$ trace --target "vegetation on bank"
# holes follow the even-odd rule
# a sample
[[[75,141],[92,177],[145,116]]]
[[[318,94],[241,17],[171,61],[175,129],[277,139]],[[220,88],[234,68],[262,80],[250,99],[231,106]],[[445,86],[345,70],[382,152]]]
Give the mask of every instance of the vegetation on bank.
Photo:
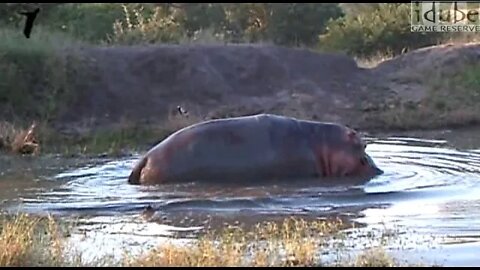
[[[73,4],[52,4],[40,4],[43,9],[37,23],[54,33],[60,32],[76,39],[96,44],[182,43],[196,40],[206,32],[219,42],[234,43],[245,43],[266,42],[284,46],[298,46],[339,51],[355,56],[369,57],[381,53],[391,52],[396,55],[407,49],[414,49],[437,44],[451,39],[464,38],[466,34],[424,33],[410,33],[410,3],[377,3],[359,4],[341,3],[242,3],[238,4],[224,3],[156,3],[144,4],[135,3],[113,4],[106,3],[88,4],[81,3]],[[3,23],[21,30],[23,17],[14,12],[22,8],[32,8],[32,4],[1,4],[0,12]]]
[[[97,155],[120,156],[128,154],[132,151],[138,150],[141,151],[146,150],[165,138],[177,130],[198,122],[202,119],[193,115],[188,118],[178,115],[170,115],[162,126],[156,126],[141,124],[131,121],[123,121],[119,123],[114,127],[110,126],[105,128],[89,129],[83,132],[74,131],[62,132],[49,126],[44,122],[39,124],[35,123],[29,126],[21,125],[17,125],[7,122],[0,122],[0,151],[11,153],[31,155],[54,153],[60,153],[66,156],[77,155]]]
[[[33,266],[59,266],[64,262],[61,229],[55,221],[51,218],[43,218],[31,217],[25,214],[17,216],[2,216],[2,220],[0,224],[0,266],[4,267]]]
[[[62,136],[49,125],[81,94],[85,84],[96,81],[95,64],[82,53],[82,46],[95,44],[107,46],[164,43],[267,43],[292,47],[305,47],[316,50],[342,52],[357,58],[368,59],[379,56],[395,57],[407,51],[454,40],[469,41],[476,39],[475,35],[459,33],[410,33],[410,4],[400,3],[341,4],[329,3],[264,3],[218,4],[196,3],[170,4],[164,3],[146,4],[72,3],[68,4],[58,3],[43,4],[31,37],[27,43],[21,32],[25,18],[15,12],[24,9],[31,9],[34,5],[23,3],[5,3],[0,5],[0,63],[0,112],[2,119],[19,129],[30,126],[32,121],[39,124],[39,142],[55,142],[41,149],[65,152],[91,151],[100,152],[113,152],[133,144],[137,137],[149,135],[163,137],[175,130],[166,127],[156,131],[123,127],[116,131],[108,131],[74,137]],[[476,123],[480,114],[475,110],[478,99],[478,64],[470,64],[453,75],[449,74],[436,77],[423,76],[429,80],[422,81],[432,89],[424,103],[412,106],[408,104],[397,105],[383,112],[370,115],[378,125],[387,128],[403,128],[440,126],[446,123]],[[11,149],[12,138],[3,136],[8,130],[0,130],[0,149]],[[57,149],[60,141],[63,150]],[[76,148],[67,147],[71,142]],[[430,121],[418,121],[419,117]]]
[[[279,223],[275,222],[266,222],[257,224],[251,229],[247,230],[239,226],[228,225],[217,231],[206,231],[195,241],[181,246],[177,244],[167,243],[135,256],[127,253],[121,258],[114,259],[110,257],[100,258],[93,258],[93,262],[82,258],[82,253],[69,245],[68,238],[74,227],[70,222],[63,222],[50,217],[40,217],[22,214],[11,216],[4,216],[0,224],[0,266],[136,266],[379,266],[400,266],[404,265],[390,256],[382,247],[372,248],[352,259],[347,256],[346,251],[341,243],[332,248],[328,246],[329,239],[344,239],[339,230],[346,227],[341,221],[310,221],[294,218],[288,218]],[[321,252],[330,252],[338,258],[336,262],[330,263],[323,262],[320,257]]]
[[[419,92],[424,92],[425,97],[418,101],[403,102],[400,100],[392,100],[385,106],[365,114],[368,123],[372,124],[367,128],[395,130],[428,129],[444,128],[446,127],[453,128],[480,124],[480,109],[477,105],[480,101],[480,67],[476,59],[467,55],[444,54],[445,59],[454,58],[464,60],[453,63],[438,58],[436,63],[430,59],[426,60],[425,67],[411,67],[403,69],[400,73],[396,74],[394,79],[398,87],[404,87],[401,82],[409,82],[408,86]],[[439,63],[446,64],[437,68],[431,68]]]

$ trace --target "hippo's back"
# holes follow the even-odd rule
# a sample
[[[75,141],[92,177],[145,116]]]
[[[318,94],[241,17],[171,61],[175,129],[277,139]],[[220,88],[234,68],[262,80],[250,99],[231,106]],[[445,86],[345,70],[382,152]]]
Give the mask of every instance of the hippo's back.
[[[307,138],[296,119],[266,114],[260,115],[214,120],[194,125],[179,132],[165,141],[165,146],[173,145],[175,149],[169,158],[169,176],[175,181],[217,180],[242,179],[246,181],[250,179],[260,178],[285,177],[289,175],[314,174],[314,157]],[[174,141],[183,141],[178,144]]]

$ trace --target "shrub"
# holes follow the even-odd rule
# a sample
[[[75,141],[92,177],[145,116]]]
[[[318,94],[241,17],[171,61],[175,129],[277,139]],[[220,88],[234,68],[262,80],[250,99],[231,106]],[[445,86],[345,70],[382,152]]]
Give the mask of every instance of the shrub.
[[[327,30],[326,34],[320,36],[320,48],[329,51],[341,51],[351,55],[362,57],[369,57],[382,52],[387,52],[395,55],[399,54],[406,49],[414,49],[426,46],[437,44],[443,37],[441,33],[412,33],[410,30],[410,4],[389,4],[383,3],[372,9],[367,12],[351,13],[342,18],[330,21],[327,25]]]

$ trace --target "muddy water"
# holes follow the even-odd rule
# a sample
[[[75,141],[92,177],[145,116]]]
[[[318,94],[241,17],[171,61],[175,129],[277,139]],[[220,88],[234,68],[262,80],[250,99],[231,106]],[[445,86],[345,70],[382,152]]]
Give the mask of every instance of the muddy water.
[[[291,184],[236,186],[215,186],[203,184],[166,185],[159,187],[145,187],[128,185],[126,180],[132,166],[139,159],[138,155],[115,160],[105,159],[86,160],[46,157],[34,159],[2,157],[0,181],[0,193],[3,209],[10,211],[23,211],[37,213],[48,213],[76,219],[80,221],[79,233],[72,235],[72,242],[88,256],[108,254],[125,247],[132,251],[159,244],[174,234],[183,233],[185,241],[195,237],[195,232],[206,226],[216,226],[228,222],[239,221],[246,224],[293,215],[312,217],[341,216],[364,226],[352,233],[351,248],[353,252],[372,245],[380,236],[363,241],[362,236],[386,228],[395,230],[399,236],[387,245],[394,254],[411,262],[434,263],[450,266],[480,265],[480,221],[480,138],[475,139],[480,130],[424,133],[420,134],[392,134],[368,138],[369,144],[366,150],[385,173],[362,185],[321,185],[307,181],[299,181]],[[143,211],[148,205],[155,211]]]

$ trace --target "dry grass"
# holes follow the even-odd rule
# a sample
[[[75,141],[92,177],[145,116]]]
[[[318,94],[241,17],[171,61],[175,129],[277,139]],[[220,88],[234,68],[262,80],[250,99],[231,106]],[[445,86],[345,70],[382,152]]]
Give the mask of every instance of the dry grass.
[[[71,153],[78,154],[94,154],[101,153],[113,156],[118,156],[145,144],[161,140],[170,134],[180,129],[204,120],[200,115],[194,111],[189,111],[188,115],[181,115],[172,109],[172,111],[167,117],[165,122],[160,125],[146,125],[126,119],[122,119],[106,128],[102,127],[95,129],[94,126],[80,126],[72,127],[72,131],[61,132],[50,127],[44,123],[33,123],[28,128],[24,128],[19,125],[4,121],[0,121],[0,150],[8,153],[19,154],[38,155],[40,152],[40,140],[42,143],[42,152],[47,153],[53,152],[60,153],[67,155]]]
[[[358,267],[394,267],[400,264],[394,260],[391,256],[387,254],[385,250],[380,248],[373,248],[358,255],[351,266]]]
[[[280,222],[266,222],[255,225],[253,229],[247,231],[237,226],[227,226],[218,232],[208,231],[195,241],[185,245],[165,244],[136,257],[129,255],[125,251],[123,259],[117,260],[110,260],[106,257],[93,262],[89,262],[88,266],[141,266],[147,267],[164,266],[213,266],[217,267],[222,266],[323,266],[319,256],[320,251],[325,251],[328,245],[327,241],[333,237],[338,236],[338,232],[346,226],[340,221],[328,221],[320,220],[310,221],[294,218],[288,218]],[[52,217],[44,218],[34,217],[22,214],[17,216],[6,218],[0,224],[1,228],[0,237],[0,266],[87,266],[83,260],[80,253],[67,253],[66,238],[61,226]],[[368,251],[339,266],[371,266],[376,267],[400,265],[381,248],[377,248]],[[332,252],[342,252],[340,249]]]
[[[127,258],[124,262],[124,266],[163,267],[175,266],[194,267],[205,267],[209,266],[222,267],[240,266],[245,267],[291,267],[332,266],[321,262],[320,252],[324,251],[336,253],[339,258],[344,255],[341,247],[346,247],[340,244],[338,249],[332,250],[328,243],[333,237],[345,241],[344,236],[339,234],[346,225],[339,220],[335,221],[310,221],[294,218],[287,218],[280,223],[272,222],[266,222],[256,225],[253,230],[245,231],[238,227],[229,226],[218,233],[210,232],[203,236],[198,241],[187,246],[180,246],[172,244],[166,244],[150,251],[144,255],[136,258]],[[336,266],[373,267],[384,267],[401,266],[399,262],[393,259],[381,246],[364,252],[350,260],[342,261]]]
[[[173,15],[168,15],[166,10],[162,7],[158,6],[154,8],[153,14],[150,16],[146,16],[143,8],[130,8],[126,5],[122,5],[124,12],[124,20],[116,20],[113,26],[113,35],[108,38],[108,42],[114,44],[125,44],[129,45],[136,44],[149,44],[167,42],[174,42],[180,40],[183,36],[183,32],[179,23],[175,21]]]
[[[320,265],[319,250],[326,238],[339,230],[342,226],[342,222],[313,221],[309,222],[301,219],[289,218],[278,224],[274,222],[266,222],[262,224],[257,224],[254,229],[248,232],[239,227],[229,226],[218,233],[209,232],[194,243],[189,246],[177,246],[170,244],[159,247],[138,258],[130,258],[125,261],[125,266],[183,266],[188,267],[197,266],[257,266],[311,266]]]
[[[39,145],[37,137],[37,125],[38,124],[34,123],[27,129],[18,128],[12,124],[4,121],[5,122],[0,122],[0,149],[4,149],[10,152],[21,154],[39,154]]]
[[[375,68],[379,64],[383,62],[391,59],[394,57],[392,53],[388,52],[384,52],[380,53],[381,52],[377,53],[377,54],[367,58],[355,58],[356,61],[358,66],[362,68]]]
[[[55,221],[51,218],[44,218],[30,217],[27,215],[23,214],[12,218],[5,218],[1,224],[0,241],[0,266],[8,267],[15,266],[38,266],[43,265],[56,266],[64,264],[63,257],[63,248],[61,235]]]

